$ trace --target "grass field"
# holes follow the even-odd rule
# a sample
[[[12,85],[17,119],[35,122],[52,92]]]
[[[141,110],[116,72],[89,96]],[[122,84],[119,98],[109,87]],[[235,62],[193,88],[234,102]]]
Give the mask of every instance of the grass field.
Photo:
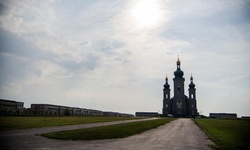
[[[202,128],[211,139],[215,142],[218,147],[215,149],[220,149],[231,150],[235,149],[244,150],[249,150],[250,148],[250,120],[230,119],[194,119],[195,123]]]
[[[161,125],[165,124],[175,119],[155,119],[157,120],[153,120],[136,122],[122,124],[107,126],[90,128],[73,130],[68,131],[64,131],[49,133],[43,134],[41,135],[50,138],[60,139],[69,140],[94,140],[107,139],[122,138],[130,136],[136,134],[138,134],[150,129],[156,128]]]
[[[33,128],[45,127],[54,126],[70,125],[77,124],[83,124],[90,123],[105,122],[115,121],[124,120],[139,119],[141,118],[131,117],[85,117],[65,116],[56,116],[32,117],[2,117],[4,116],[0,117],[0,130],[18,129]]]

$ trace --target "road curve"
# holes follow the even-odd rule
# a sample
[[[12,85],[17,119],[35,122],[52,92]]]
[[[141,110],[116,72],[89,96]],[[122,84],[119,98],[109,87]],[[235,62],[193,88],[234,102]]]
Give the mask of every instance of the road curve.
[[[62,126],[46,127],[36,128],[26,129],[8,130],[4,131],[0,131],[0,139],[3,138],[18,136],[30,136],[32,135],[46,133],[60,131],[72,130],[79,129],[95,127],[112,125],[126,123],[132,122],[136,122],[150,120],[159,119],[157,118],[147,118],[145,119],[125,120],[108,122],[104,122],[94,123],[85,124],[67,125]]]
[[[30,132],[26,134],[20,131],[15,134],[13,133],[9,135],[5,133],[0,135],[1,145],[1,149],[46,149],[50,150],[55,149],[66,150],[70,149],[89,150],[118,150],[116,149],[125,150],[152,150],[150,149],[159,150],[163,150],[167,149],[172,150],[180,150],[187,149],[185,150],[194,149],[200,149],[204,150],[209,149],[208,145],[214,145],[201,130],[195,125],[191,119],[178,119],[165,125],[161,126],[156,129],[150,130],[143,133],[132,136],[126,138],[118,139],[107,140],[89,141],[71,141],[50,139],[33,134],[36,132]],[[37,130],[37,132],[41,133],[41,131]]]

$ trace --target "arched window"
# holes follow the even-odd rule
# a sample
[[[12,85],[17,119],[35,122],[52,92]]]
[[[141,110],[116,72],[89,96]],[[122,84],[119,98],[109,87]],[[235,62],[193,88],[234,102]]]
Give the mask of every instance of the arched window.
[[[181,89],[179,84],[178,83],[177,89],[177,93],[180,94],[180,89]]]

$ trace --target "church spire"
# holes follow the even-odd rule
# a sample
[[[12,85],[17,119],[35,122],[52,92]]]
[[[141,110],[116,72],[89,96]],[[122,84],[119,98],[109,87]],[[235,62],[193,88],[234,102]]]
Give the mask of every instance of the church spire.
[[[194,88],[195,86],[195,84],[193,82],[193,77],[191,72],[190,82],[189,86],[190,88]]]
[[[164,88],[169,89],[170,85],[168,83],[168,79],[167,74],[165,80]]]
[[[178,54],[178,59],[176,63],[177,65],[177,69],[174,73],[175,77],[182,77],[184,73],[180,68],[180,65],[181,63],[179,59],[179,55]]]
[[[180,65],[181,63],[179,59],[179,55],[178,54],[177,66],[177,68],[180,68]]]

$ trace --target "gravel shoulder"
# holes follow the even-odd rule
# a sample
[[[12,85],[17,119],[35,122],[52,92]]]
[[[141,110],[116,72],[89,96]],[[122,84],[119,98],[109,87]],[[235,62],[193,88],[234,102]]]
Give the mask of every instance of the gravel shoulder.
[[[155,149],[159,150],[164,149],[178,150],[185,149],[211,149],[207,146],[213,144],[194,122],[190,119],[178,119],[167,124],[159,127],[156,129],[150,130],[143,133],[132,136],[126,138],[118,139],[107,140],[91,141],[70,141],[49,139],[35,134],[37,134],[65,130],[69,130],[81,128],[85,128],[115,124],[137,121],[142,121],[146,119],[141,119],[139,120],[118,121],[112,122],[100,123],[70,126],[54,127],[34,129],[17,130],[0,132],[1,149],[54,149],[66,150],[67,149],[77,149],[82,150],[86,149],[107,150],[118,150],[116,149],[126,150],[137,149],[135,150]]]

